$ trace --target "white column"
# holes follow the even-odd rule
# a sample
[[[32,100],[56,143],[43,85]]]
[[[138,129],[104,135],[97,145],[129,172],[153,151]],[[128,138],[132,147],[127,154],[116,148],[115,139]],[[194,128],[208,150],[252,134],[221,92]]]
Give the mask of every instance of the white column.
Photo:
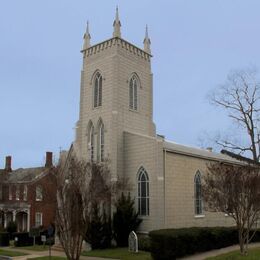
[[[5,211],[4,216],[4,228],[7,228],[7,213]]]
[[[12,212],[13,216],[13,222],[17,221],[16,220],[16,211],[15,210]]]
[[[29,233],[30,229],[30,209],[28,209],[27,212],[27,230]]]

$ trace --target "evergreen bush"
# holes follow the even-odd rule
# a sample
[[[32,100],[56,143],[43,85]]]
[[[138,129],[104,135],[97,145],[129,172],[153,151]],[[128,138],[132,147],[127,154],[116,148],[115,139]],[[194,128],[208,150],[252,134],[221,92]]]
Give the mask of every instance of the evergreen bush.
[[[86,238],[85,239],[87,242],[91,244],[92,249],[98,249],[107,248],[111,246],[111,238],[112,234],[111,227],[111,222],[109,216],[108,218],[104,209],[101,215],[100,210],[100,208],[97,203],[94,203],[92,207],[92,213],[91,211],[90,221],[87,226]]]
[[[9,246],[9,239],[10,241],[9,233],[7,232],[1,232],[0,235],[0,246]]]
[[[128,246],[128,237],[130,232],[132,231],[136,231],[137,228],[141,222],[141,219],[138,219],[138,213],[135,212],[134,203],[134,199],[131,199],[130,194],[129,192],[127,197],[122,193],[115,205],[116,207],[116,211],[113,216],[113,232],[114,238],[117,244],[117,246],[121,247]]]

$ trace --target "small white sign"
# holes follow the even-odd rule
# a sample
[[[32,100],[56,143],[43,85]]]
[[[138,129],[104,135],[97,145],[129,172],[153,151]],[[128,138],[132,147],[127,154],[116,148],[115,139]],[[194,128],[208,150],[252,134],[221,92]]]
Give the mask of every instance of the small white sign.
[[[41,240],[42,242],[46,242],[46,236],[45,235],[41,235]]]

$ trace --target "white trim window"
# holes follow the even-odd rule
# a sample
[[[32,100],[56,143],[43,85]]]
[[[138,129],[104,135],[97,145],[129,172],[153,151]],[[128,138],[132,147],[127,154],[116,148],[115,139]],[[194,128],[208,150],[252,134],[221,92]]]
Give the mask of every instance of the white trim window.
[[[43,190],[42,186],[38,185],[37,187],[36,185],[36,201],[42,201],[43,199]]]
[[[133,110],[137,110],[137,86],[138,82],[137,84],[137,79],[135,75],[134,74],[130,80],[129,85],[129,108]]]
[[[20,198],[20,185],[16,185],[16,200],[18,200],[19,202]]]
[[[141,167],[138,172],[138,211],[139,215],[144,216],[148,216],[149,214],[149,180],[148,175],[146,171],[143,167]]]
[[[13,198],[12,194],[13,186],[11,185],[9,185],[9,200],[12,200],[12,196]]]
[[[99,126],[98,135],[98,161],[99,161],[103,162],[104,160],[104,125],[102,121],[101,121]]]
[[[37,227],[42,226],[42,225],[43,221],[42,223],[43,215],[41,212],[36,212],[35,217],[35,226]]]
[[[23,200],[26,201],[27,201],[28,188],[27,185],[24,185],[23,190]]]
[[[94,108],[101,106],[102,106],[102,77],[100,73],[98,71],[95,76],[94,83]]]
[[[195,215],[202,215],[202,200],[201,183],[201,175],[199,171],[196,172],[194,179],[194,201]]]

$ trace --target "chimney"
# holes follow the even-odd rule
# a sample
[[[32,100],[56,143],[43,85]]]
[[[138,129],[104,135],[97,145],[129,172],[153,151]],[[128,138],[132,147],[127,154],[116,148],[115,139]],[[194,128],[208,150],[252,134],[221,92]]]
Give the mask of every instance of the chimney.
[[[214,151],[213,150],[213,149],[214,148],[210,147],[205,148],[210,152]]]
[[[5,169],[7,172],[11,172],[12,171],[11,164],[12,157],[10,156],[6,156],[5,165]]]
[[[52,152],[46,152],[46,160],[45,167],[52,167],[53,166],[52,159]]]

